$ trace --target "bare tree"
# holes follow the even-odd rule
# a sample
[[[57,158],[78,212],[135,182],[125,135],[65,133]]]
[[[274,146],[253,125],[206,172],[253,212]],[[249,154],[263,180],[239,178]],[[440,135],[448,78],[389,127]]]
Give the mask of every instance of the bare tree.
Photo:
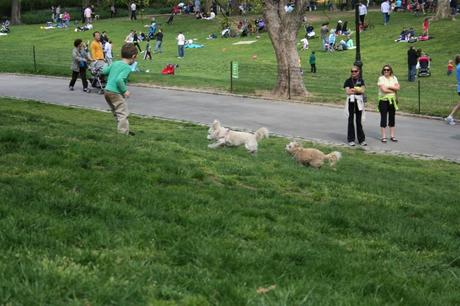
[[[449,0],[438,0],[436,14],[434,17],[435,20],[446,19],[451,17],[450,3]]]
[[[273,94],[280,97],[288,96],[289,90],[291,95],[302,97],[306,97],[309,93],[305,87],[303,76],[300,67],[299,55],[296,46],[296,42],[297,34],[302,24],[303,18],[303,14],[306,8],[307,0],[294,0],[294,10],[290,12],[285,11],[285,6],[288,5],[289,0],[265,0],[263,3],[263,11],[267,29],[270,38],[275,52],[277,64],[277,82],[273,90]]]
[[[14,24],[20,24],[21,22],[21,0],[12,0],[11,17],[11,23]]]

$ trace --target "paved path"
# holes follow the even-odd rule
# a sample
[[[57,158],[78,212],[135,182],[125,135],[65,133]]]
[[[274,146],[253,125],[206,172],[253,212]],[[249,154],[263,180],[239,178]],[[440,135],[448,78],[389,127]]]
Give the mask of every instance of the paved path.
[[[281,135],[299,137],[310,140],[342,145],[346,140],[346,119],[341,108],[304,104],[272,101],[232,96],[163,89],[129,86],[132,96],[128,103],[131,113],[209,124],[214,119],[219,119],[225,127],[254,130],[261,126],[265,126],[273,133]],[[404,153],[425,156],[432,156],[460,162],[460,125],[448,126],[444,121],[402,116],[397,116],[396,120],[398,143],[382,144],[379,140],[379,113],[367,112],[367,119],[364,127],[369,145],[366,150],[379,152]],[[87,94],[82,92],[80,80],[74,92],[68,92],[68,79],[4,74],[0,74],[0,96],[6,96],[37,100],[62,105],[76,105],[86,108],[107,110],[108,108],[103,97],[95,93]]]

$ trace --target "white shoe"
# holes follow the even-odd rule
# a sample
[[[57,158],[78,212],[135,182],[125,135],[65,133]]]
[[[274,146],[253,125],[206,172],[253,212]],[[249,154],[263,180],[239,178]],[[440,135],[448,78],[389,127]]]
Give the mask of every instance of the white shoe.
[[[353,147],[354,145],[355,147],[355,143],[356,142],[352,141],[348,143],[348,145]]]
[[[452,116],[449,116],[445,118],[445,119],[449,125],[455,125],[456,123]]]

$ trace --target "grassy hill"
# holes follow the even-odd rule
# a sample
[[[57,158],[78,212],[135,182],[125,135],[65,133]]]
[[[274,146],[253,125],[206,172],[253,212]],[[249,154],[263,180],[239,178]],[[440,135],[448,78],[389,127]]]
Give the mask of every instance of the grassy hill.
[[[167,16],[158,16],[157,20],[165,31],[164,53],[156,55],[150,63],[139,58],[141,72],[132,76],[132,82],[143,82],[163,85],[227,91],[230,89],[229,72],[231,61],[239,61],[239,79],[234,82],[234,90],[241,93],[262,94],[270,90],[275,82],[276,68],[273,50],[269,38],[265,32],[259,40],[254,37],[206,40],[207,36],[212,33],[220,34],[220,20],[207,21],[197,20],[191,16],[177,16],[172,25],[165,24]],[[407,82],[407,43],[394,43],[403,27],[414,27],[421,34],[423,17],[417,17],[407,13],[396,13],[391,16],[391,24],[384,28],[381,14],[377,12],[370,12],[368,18],[370,29],[362,33],[362,57],[364,65],[364,76],[367,83],[371,106],[375,104],[377,93],[376,83],[382,66],[387,63],[392,64],[402,86],[401,95],[401,110],[409,112],[418,112],[418,93],[417,84]],[[13,27],[11,35],[0,38],[0,57],[7,59],[0,67],[0,71],[19,72],[34,72],[33,55],[33,45],[36,52],[37,73],[68,76],[70,72],[71,49],[75,38],[91,39],[91,32],[78,33],[71,30],[43,30],[37,25]],[[432,77],[421,80],[421,113],[445,116],[457,100],[455,75],[448,77],[446,73],[447,61],[459,52],[455,37],[456,22],[448,21],[432,22],[430,30],[433,39],[425,42],[418,42],[412,45],[427,52],[432,58]],[[348,76],[350,67],[354,61],[354,51],[326,53],[320,51],[320,38],[310,40],[311,50],[317,51],[317,62],[318,72],[315,76],[309,73],[308,57],[311,51],[301,53],[302,64],[305,70],[305,84],[313,95],[311,101],[322,101],[341,104],[344,98],[343,83]],[[148,30],[143,26],[149,23],[149,17],[134,23],[125,19],[102,20],[95,23],[95,30],[101,31],[106,30],[113,41],[115,56],[131,28],[139,32]],[[321,22],[330,21],[332,28],[339,19],[346,20],[353,25],[354,15],[350,12],[339,12],[329,13],[323,11],[307,13],[318,34]],[[175,37],[179,31],[183,31],[187,39],[195,39],[197,43],[206,45],[201,49],[186,50],[186,58],[182,60],[176,58],[177,54]],[[175,63],[180,65],[175,76],[161,76],[160,71],[168,63]],[[241,40],[257,40],[252,45],[232,45]],[[305,34],[302,28],[298,39]],[[236,23],[239,17],[235,17],[231,22]],[[257,16],[250,16],[251,21]]]
[[[250,155],[242,148],[207,149],[206,127],[185,123],[135,117],[130,120],[137,133],[135,137],[118,136],[111,114],[0,98],[0,304],[95,305],[334,305],[460,305],[459,275],[460,271],[458,221],[460,217],[458,186],[460,165],[446,162],[415,160],[393,156],[371,155],[359,150],[339,149],[344,155],[335,172],[328,167],[318,170],[299,166],[283,151],[287,140],[275,137],[262,141],[257,156]],[[316,147],[327,152],[337,148]],[[257,293],[259,288],[266,288],[268,293]]]

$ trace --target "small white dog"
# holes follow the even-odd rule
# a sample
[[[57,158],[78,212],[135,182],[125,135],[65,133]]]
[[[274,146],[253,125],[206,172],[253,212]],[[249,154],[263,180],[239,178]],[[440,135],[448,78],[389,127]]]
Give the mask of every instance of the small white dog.
[[[233,131],[227,128],[222,127],[218,120],[214,120],[209,129],[207,139],[210,140],[214,140],[218,141],[212,144],[208,145],[209,148],[216,148],[222,146],[239,146],[244,144],[245,148],[250,152],[253,153],[257,152],[258,143],[261,139],[269,137],[269,132],[267,128],[263,127],[258,129],[254,134],[246,132]]]
[[[319,150],[312,148],[303,148],[299,143],[295,142],[291,142],[286,145],[285,149],[293,156],[296,161],[304,165],[309,165],[315,168],[319,168],[324,164],[324,160],[328,160],[331,167],[335,169],[335,164],[336,166],[337,161],[341,159],[341,153],[337,151],[332,152],[326,155]]]

